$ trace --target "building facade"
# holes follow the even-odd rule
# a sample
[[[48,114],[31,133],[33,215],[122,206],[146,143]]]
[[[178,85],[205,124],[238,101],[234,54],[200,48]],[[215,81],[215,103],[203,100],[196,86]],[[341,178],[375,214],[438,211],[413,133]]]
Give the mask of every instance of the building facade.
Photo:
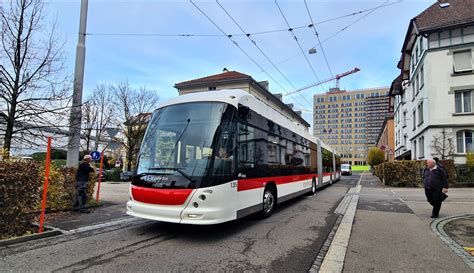
[[[388,111],[388,101],[387,98],[389,87],[376,88],[348,91],[336,89],[332,89],[327,93],[314,95],[313,130],[313,134],[335,148],[337,152],[341,155],[343,163],[349,163],[353,165],[366,165],[368,149],[375,146],[377,136],[372,133],[368,135],[368,130],[379,132],[383,122],[378,119],[379,116],[385,117]],[[367,116],[371,117],[370,123],[367,123]],[[381,107],[385,101],[387,104],[385,107]]]
[[[381,149],[381,150],[385,152],[385,160],[390,162],[394,161],[395,155],[394,156],[395,145],[394,136],[395,138],[394,128],[394,124],[393,113],[389,113],[387,117],[385,119],[381,129],[377,138],[377,145],[375,145]]]
[[[474,2],[470,0],[450,0],[437,2],[410,21],[405,40],[402,49],[402,56],[398,66],[401,70],[401,75],[394,80],[389,94],[395,98],[395,135],[396,149],[395,154],[397,159],[425,159],[435,157],[446,158],[453,158],[457,164],[465,163],[466,152],[474,152],[472,136],[474,129],[474,18]]]
[[[285,104],[282,100],[282,96],[277,94],[272,94],[269,90],[269,86],[267,81],[257,82],[251,76],[235,71],[230,71],[224,69],[223,73],[204,77],[178,83],[174,86],[178,91],[179,95],[182,95],[190,93],[228,89],[240,89],[250,93],[258,99],[283,115],[293,122],[303,127],[305,131],[309,131],[310,124],[303,119],[300,111],[294,111],[292,108],[293,104]]]

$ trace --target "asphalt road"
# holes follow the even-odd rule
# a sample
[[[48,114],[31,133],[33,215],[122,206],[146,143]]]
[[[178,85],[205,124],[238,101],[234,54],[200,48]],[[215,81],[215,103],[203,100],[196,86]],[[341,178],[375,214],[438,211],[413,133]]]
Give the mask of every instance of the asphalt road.
[[[273,215],[268,219],[260,220],[250,217],[223,224],[210,226],[198,226],[180,225],[141,220],[135,221],[124,226],[118,226],[44,239],[0,249],[0,273],[8,270],[19,271],[112,271],[116,272],[139,271],[220,271],[228,270],[237,271],[256,271],[265,270],[275,272],[307,272],[336,220],[337,216],[332,213],[348,189],[356,184],[360,176],[355,174],[319,191],[315,196],[297,198],[280,205]]]

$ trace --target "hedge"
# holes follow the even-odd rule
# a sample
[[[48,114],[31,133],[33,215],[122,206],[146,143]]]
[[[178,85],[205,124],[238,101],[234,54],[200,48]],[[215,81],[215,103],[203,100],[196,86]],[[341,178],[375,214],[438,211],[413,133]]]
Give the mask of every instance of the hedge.
[[[21,161],[6,160],[0,162],[0,237],[3,238],[18,235],[22,235],[31,230],[34,219],[40,212],[44,177],[44,166],[34,161]],[[47,200],[47,211],[66,210],[72,208],[75,191],[75,178],[76,168],[61,168],[51,164]],[[88,199],[91,200],[96,182],[97,176],[92,172],[89,183],[87,193]]]
[[[385,185],[397,187],[423,187],[423,172],[426,167],[426,160],[411,160],[409,161],[402,161],[386,162],[375,167],[375,173]],[[443,160],[442,163],[448,174],[448,181],[450,186],[457,186],[456,173],[456,169],[452,160]]]
[[[39,167],[37,163],[32,161],[0,161],[0,237],[6,237],[14,235],[22,235],[31,229],[35,214],[31,213],[36,205],[39,201],[41,196],[40,189],[42,182],[38,169]]]
[[[73,167],[66,167],[62,168],[52,165],[51,164],[46,208],[51,211],[72,209],[73,201],[76,191],[76,185],[75,176],[77,168]],[[91,173],[87,191],[87,199],[91,201],[97,179],[97,175],[95,173]],[[42,166],[40,170],[41,177],[44,177],[44,166]],[[37,210],[42,209],[38,203]],[[42,184],[41,186],[41,192],[42,190]]]

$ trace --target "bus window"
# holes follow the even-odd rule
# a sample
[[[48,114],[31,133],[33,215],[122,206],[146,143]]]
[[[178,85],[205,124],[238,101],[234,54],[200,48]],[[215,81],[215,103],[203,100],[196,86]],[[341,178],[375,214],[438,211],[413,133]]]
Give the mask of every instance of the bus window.
[[[255,143],[254,128],[244,124],[239,124],[238,138],[239,154],[238,159],[239,157],[239,168],[247,169],[255,167]]]

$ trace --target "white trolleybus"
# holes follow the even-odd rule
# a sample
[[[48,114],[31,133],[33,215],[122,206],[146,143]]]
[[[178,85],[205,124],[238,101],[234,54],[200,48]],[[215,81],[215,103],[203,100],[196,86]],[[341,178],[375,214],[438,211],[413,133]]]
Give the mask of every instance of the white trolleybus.
[[[313,195],[318,188],[340,179],[340,157],[327,145],[305,131],[302,127],[260,101],[250,94],[241,90],[223,90],[216,91],[195,93],[177,97],[160,106],[154,113],[148,125],[141,147],[138,160],[137,173],[133,178],[130,188],[130,199],[127,204],[127,214],[137,217],[161,221],[186,224],[215,224],[233,220],[258,212],[263,218],[271,215],[277,204],[304,194]]]

